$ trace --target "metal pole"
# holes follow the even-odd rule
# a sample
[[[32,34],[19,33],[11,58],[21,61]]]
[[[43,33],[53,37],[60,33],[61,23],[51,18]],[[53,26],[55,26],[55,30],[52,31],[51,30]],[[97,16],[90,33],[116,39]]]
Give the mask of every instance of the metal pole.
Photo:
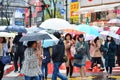
[[[44,23],[44,10],[43,8],[42,13],[43,13],[42,20]],[[45,6],[44,0],[41,1],[43,6],[44,4]]]
[[[32,22],[31,24],[32,19],[31,21],[32,17],[32,14],[31,7],[30,5],[29,10],[30,14],[29,19],[30,17],[29,24],[30,28],[31,26]]]
[[[68,17],[68,0],[65,1],[66,11],[66,22],[68,20],[67,15]]]

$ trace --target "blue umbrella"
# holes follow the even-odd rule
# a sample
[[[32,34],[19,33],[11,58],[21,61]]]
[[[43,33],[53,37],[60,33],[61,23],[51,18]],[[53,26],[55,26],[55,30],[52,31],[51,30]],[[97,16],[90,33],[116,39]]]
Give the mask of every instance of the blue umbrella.
[[[26,33],[27,31],[24,26],[19,26],[13,25],[15,26],[8,26],[6,29],[7,32],[17,32]]]
[[[42,30],[46,30],[44,28],[38,27],[29,27],[31,28],[26,28],[27,32],[27,33],[31,33],[38,32]]]
[[[38,32],[40,33],[47,34],[52,38],[50,39],[42,40],[42,47],[45,48],[56,45],[58,43],[59,39],[58,39],[52,34],[47,33],[49,32],[43,31]]]
[[[100,35],[97,29],[95,29],[95,28],[88,25],[83,24],[81,25],[77,25],[75,28],[80,31],[83,32],[87,33],[86,34],[98,36]]]

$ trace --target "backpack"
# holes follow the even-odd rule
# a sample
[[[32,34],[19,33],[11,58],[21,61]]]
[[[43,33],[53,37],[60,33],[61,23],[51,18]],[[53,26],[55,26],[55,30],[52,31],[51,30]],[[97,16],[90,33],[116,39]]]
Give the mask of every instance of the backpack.
[[[60,39],[57,45],[54,45],[52,48],[52,58],[53,62],[66,62],[67,58],[66,60],[65,51],[65,47],[63,41]]]

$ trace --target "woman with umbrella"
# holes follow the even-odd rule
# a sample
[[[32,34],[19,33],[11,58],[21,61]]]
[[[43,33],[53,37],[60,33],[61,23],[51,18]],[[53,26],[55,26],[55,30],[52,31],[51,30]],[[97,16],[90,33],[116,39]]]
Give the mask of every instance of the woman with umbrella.
[[[5,63],[4,65],[1,60],[4,55],[5,57],[8,50],[8,47],[7,46],[5,37],[0,37],[0,80],[2,79],[4,72]]]
[[[77,44],[76,42],[75,49],[76,49],[76,54],[74,55],[74,66],[79,67],[80,68],[80,75],[81,75],[82,79],[86,79],[86,68],[85,68],[85,62],[86,62],[86,59],[88,57],[88,59],[90,60],[89,46],[88,43],[84,41],[84,37],[83,34],[80,34],[78,38]],[[75,56],[76,55],[76,56]]]
[[[65,42],[64,40],[65,48],[65,53],[68,57],[69,59],[66,63],[66,67],[67,71],[66,73],[67,77],[70,72],[70,77],[72,77],[73,70],[73,66],[72,61],[73,63],[73,57],[71,53],[71,47],[73,43],[72,40],[72,35],[69,33],[68,32],[65,36]]]
[[[105,60],[105,65],[107,73],[107,77],[110,77],[111,76],[113,67],[115,67],[115,54],[116,56],[115,52],[116,54],[116,49],[117,47],[115,42],[113,38],[114,37],[108,36],[107,37],[107,38],[103,47],[104,56]]]
[[[24,74],[24,78],[25,80],[29,80],[33,79],[36,80],[40,80],[39,74],[40,76],[42,73],[41,68],[43,55],[42,57],[42,49],[41,49],[39,41],[35,42],[37,41],[29,41],[27,44],[28,47],[26,48],[24,56],[24,58],[25,56],[24,61],[21,72]]]

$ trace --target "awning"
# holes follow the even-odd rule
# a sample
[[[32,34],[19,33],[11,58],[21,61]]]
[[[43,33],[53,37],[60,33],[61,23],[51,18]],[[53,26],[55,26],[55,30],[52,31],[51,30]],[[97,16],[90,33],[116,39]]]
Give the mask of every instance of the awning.
[[[105,11],[110,10],[114,10],[114,7],[119,6],[120,6],[120,3],[116,3],[114,4],[110,4],[98,6],[88,7],[84,8],[80,8],[79,13],[83,14],[86,13],[90,12],[90,13],[94,12]]]

